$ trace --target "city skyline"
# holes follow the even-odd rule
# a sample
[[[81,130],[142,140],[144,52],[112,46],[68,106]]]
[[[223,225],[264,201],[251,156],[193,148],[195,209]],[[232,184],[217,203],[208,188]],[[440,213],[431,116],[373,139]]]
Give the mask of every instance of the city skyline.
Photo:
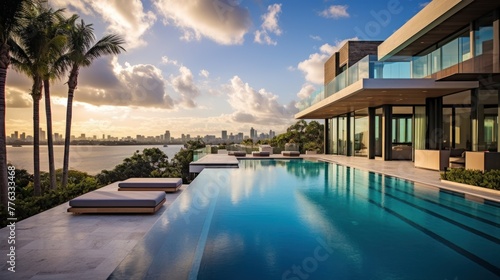
[[[177,137],[171,137],[170,131],[166,130],[163,134],[151,135],[144,135],[138,134],[134,136],[129,135],[123,137],[119,137],[108,134],[102,134],[102,136],[94,135],[87,135],[86,133],[82,133],[79,135],[71,135],[71,140],[84,140],[107,141],[126,141],[149,142],[167,143],[180,141],[184,143],[190,140],[199,139],[205,140],[205,142],[222,142],[226,141],[233,142],[240,142],[249,138],[256,140],[270,139],[276,136],[276,132],[270,129],[268,134],[262,132],[259,134],[257,130],[252,127],[248,136],[242,132],[238,132],[227,134],[227,130],[222,130],[219,137],[216,135],[200,135],[182,134]],[[27,142],[32,141],[33,137],[25,132],[13,131],[15,132],[7,136],[7,140],[8,144],[16,143],[16,141],[23,141]],[[64,140],[63,134],[55,132],[53,141],[60,142]],[[40,141],[44,142],[47,138],[46,131],[40,128]]]
[[[52,8],[65,8],[68,14],[76,13],[87,23],[93,23],[97,39],[111,32],[124,36],[126,52],[116,56],[109,56],[98,59],[88,68],[81,69],[73,106],[72,135],[84,133],[91,135],[111,134],[120,137],[139,134],[152,135],[169,126],[172,134],[216,135],[222,130],[247,132],[252,127],[265,126],[280,133],[295,122],[293,115],[298,112],[297,104],[323,85],[323,62],[347,40],[379,40],[384,39],[424,6],[425,2],[405,0],[371,1],[300,1],[275,2],[271,1],[187,0],[182,2],[170,0],[134,1],[80,0],[48,0]],[[32,100],[28,92],[31,87],[31,79],[9,68],[7,77],[6,98],[6,135],[20,130],[32,134]],[[67,94],[66,76],[51,83],[51,94],[53,130],[61,133],[65,130]],[[40,114],[40,126],[46,129],[44,110]],[[40,108],[46,106],[42,97]]]

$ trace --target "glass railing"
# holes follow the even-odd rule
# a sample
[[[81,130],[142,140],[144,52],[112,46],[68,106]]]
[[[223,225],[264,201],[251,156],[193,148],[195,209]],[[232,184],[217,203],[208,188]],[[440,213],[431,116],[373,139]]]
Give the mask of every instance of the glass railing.
[[[362,79],[393,79],[424,78],[452,66],[471,58],[469,49],[468,38],[464,37],[458,37],[439,48],[424,56],[395,56],[386,61],[377,61],[376,55],[369,55],[363,58],[343,72],[339,74],[330,82],[307,98],[300,101],[298,105],[299,110],[303,110],[338,92]]]

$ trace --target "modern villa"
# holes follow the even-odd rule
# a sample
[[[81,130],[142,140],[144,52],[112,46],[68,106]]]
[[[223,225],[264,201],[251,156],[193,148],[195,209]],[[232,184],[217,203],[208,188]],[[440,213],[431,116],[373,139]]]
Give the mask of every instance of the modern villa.
[[[448,166],[450,156],[463,157],[461,164],[477,169],[500,168],[491,162],[500,162],[500,154],[490,152],[498,152],[500,143],[498,126],[500,87],[500,2],[485,0],[440,0],[431,2],[384,41],[349,41],[330,57],[324,65],[324,88],[311,95],[308,100],[303,101],[301,111],[295,115],[296,119],[325,119],[325,153],[331,154],[360,157],[371,159],[414,161],[416,167],[442,170]],[[475,159],[467,163],[467,158]]]

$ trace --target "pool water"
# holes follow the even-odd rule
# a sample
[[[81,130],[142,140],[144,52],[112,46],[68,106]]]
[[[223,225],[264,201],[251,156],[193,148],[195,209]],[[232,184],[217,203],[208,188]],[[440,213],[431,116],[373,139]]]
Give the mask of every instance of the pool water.
[[[467,198],[461,195],[395,178],[330,163],[295,160],[240,160],[240,169],[205,169],[164,213],[152,228],[115,270],[109,279],[372,279],[500,279],[500,205],[493,202]]]

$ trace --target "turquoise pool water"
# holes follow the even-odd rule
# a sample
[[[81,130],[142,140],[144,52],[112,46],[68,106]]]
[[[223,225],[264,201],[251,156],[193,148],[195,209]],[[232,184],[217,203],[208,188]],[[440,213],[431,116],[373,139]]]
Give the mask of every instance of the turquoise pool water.
[[[293,160],[288,161],[266,160],[241,160],[239,169],[205,169],[165,212],[144,238],[114,271],[109,279],[382,279],[500,279],[500,207],[497,203],[466,198],[462,195],[412,183],[404,180],[328,163]]]

